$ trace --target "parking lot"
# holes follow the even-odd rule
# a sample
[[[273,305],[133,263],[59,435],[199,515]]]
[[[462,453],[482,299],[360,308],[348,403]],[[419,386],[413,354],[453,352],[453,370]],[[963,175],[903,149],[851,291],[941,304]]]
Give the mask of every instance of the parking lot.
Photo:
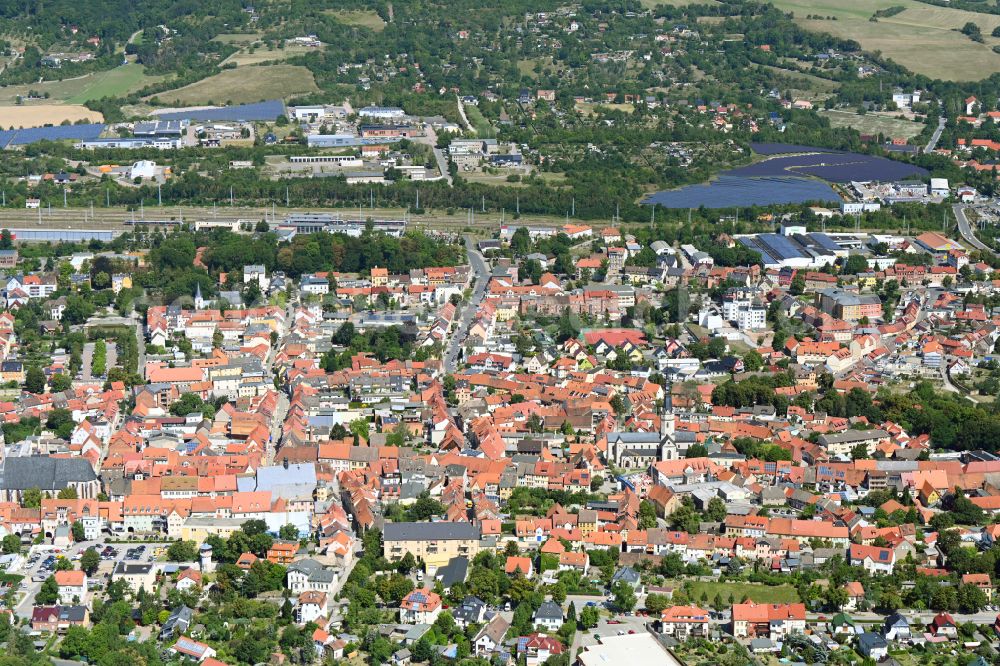
[[[15,609],[15,614],[22,618],[30,618],[35,596],[43,583],[55,570],[56,560],[60,557],[70,558],[75,568],[79,568],[79,561],[86,549],[94,547],[102,558],[97,572],[88,584],[90,591],[105,587],[108,582],[111,574],[118,562],[127,561],[151,562],[157,559],[157,553],[170,544],[164,543],[142,544],[108,544],[103,541],[83,541],[64,548],[59,548],[49,545],[35,545],[30,548],[26,560],[20,569],[7,571],[8,573],[22,575],[24,579],[18,589],[20,599]]]

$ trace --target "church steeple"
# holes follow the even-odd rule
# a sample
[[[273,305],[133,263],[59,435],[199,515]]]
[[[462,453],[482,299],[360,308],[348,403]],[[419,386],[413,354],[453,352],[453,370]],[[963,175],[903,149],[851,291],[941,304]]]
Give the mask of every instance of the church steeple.
[[[661,414],[660,435],[660,460],[667,460],[676,459],[678,455],[675,432],[676,432],[676,419],[672,405],[671,393],[672,385],[669,381],[665,388],[665,394],[663,402],[663,409]]]
[[[204,309],[206,303],[202,295],[202,292],[200,286],[200,281],[196,285],[196,291],[194,297],[194,303],[195,309],[199,310]]]

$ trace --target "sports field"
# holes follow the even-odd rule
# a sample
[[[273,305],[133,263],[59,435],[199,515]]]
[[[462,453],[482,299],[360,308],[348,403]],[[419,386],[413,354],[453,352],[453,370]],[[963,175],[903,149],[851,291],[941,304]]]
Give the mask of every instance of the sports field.
[[[319,91],[312,74],[306,67],[284,64],[249,66],[225,70],[215,75],[178,89],[166,91],[155,95],[161,103],[181,105],[222,104],[231,103],[236,104],[257,102],[266,99],[282,98]]]
[[[109,96],[122,96],[140,89],[150,83],[161,80],[162,76],[150,76],[145,73],[143,64],[130,63],[110,70],[57,81],[45,81],[31,84],[15,85],[0,88],[0,104],[13,104],[17,96],[26,97],[30,89],[42,94],[49,93],[48,103],[61,102],[69,104],[82,104],[89,100]]]
[[[963,81],[979,80],[1000,71],[1000,55],[992,52],[992,46],[1000,44],[1000,40],[990,36],[994,28],[1000,25],[1000,16],[935,6],[912,0],[771,0],[780,10],[793,12],[797,23],[810,30],[828,33],[841,38],[857,40],[867,51],[881,51],[883,55],[917,73],[946,80]],[[976,43],[958,31],[966,22],[973,22],[981,28],[986,43]],[[893,6],[904,6],[904,12],[873,22],[869,20],[875,11]],[[838,20],[807,19],[807,15],[835,16]]]
[[[920,133],[925,128],[922,123],[896,118],[891,115],[884,115],[873,113],[859,115],[853,111],[839,110],[819,110],[818,114],[829,119],[832,126],[837,127],[852,127],[862,134],[882,134],[889,137],[903,137],[908,139]]]
[[[4,129],[10,128],[33,127],[49,124],[58,125],[67,120],[74,122],[80,120],[87,120],[91,122],[103,122],[102,114],[79,105],[50,104],[14,105],[6,105],[0,106],[0,126]]]

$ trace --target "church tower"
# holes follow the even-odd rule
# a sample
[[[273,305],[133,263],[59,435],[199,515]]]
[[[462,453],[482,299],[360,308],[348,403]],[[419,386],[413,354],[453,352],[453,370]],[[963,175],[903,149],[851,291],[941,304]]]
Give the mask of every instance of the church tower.
[[[194,305],[196,310],[200,310],[205,309],[208,304],[203,297],[200,286],[200,282],[196,284],[196,292],[194,296]]]
[[[671,382],[665,388],[665,394],[663,404],[663,410],[661,415],[660,438],[660,460],[673,460],[678,458],[678,451],[676,441],[676,417],[673,411],[671,393]]]

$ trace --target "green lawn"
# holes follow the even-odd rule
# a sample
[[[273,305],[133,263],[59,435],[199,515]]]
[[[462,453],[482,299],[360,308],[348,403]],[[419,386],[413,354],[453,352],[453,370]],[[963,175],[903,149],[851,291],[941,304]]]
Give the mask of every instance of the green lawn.
[[[693,603],[703,603],[702,598],[704,592],[707,596],[710,604],[718,593],[727,605],[730,593],[738,604],[747,594],[754,601],[760,603],[791,603],[799,601],[798,593],[794,587],[790,585],[771,586],[760,584],[732,582],[711,582],[695,581],[690,584],[691,590],[691,599]]]
[[[141,88],[153,81],[163,78],[146,76],[143,64],[129,63],[105,72],[95,74],[84,89],[67,99],[67,103],[75,104],[110,96],[120,96]]]
[[[494,136],[495,132],[492,126],[475,105],[469,104],[465,104],[465,113],[470,123],[476,131],[479,136],[485,137]]]
[[[16,96],[26,96],[29,90],[34,90],[40,93],[48,93],[51,103],[82,104],[89,100],[96,99],[107,96],[122,96],[139,89],[150,83],[161,80],[164,76],[150,76],[146,74],[143,65],[135,63],[129,63],[109,70],[67,79],[9,86],[0,90],[0,104],[14,103]]]

